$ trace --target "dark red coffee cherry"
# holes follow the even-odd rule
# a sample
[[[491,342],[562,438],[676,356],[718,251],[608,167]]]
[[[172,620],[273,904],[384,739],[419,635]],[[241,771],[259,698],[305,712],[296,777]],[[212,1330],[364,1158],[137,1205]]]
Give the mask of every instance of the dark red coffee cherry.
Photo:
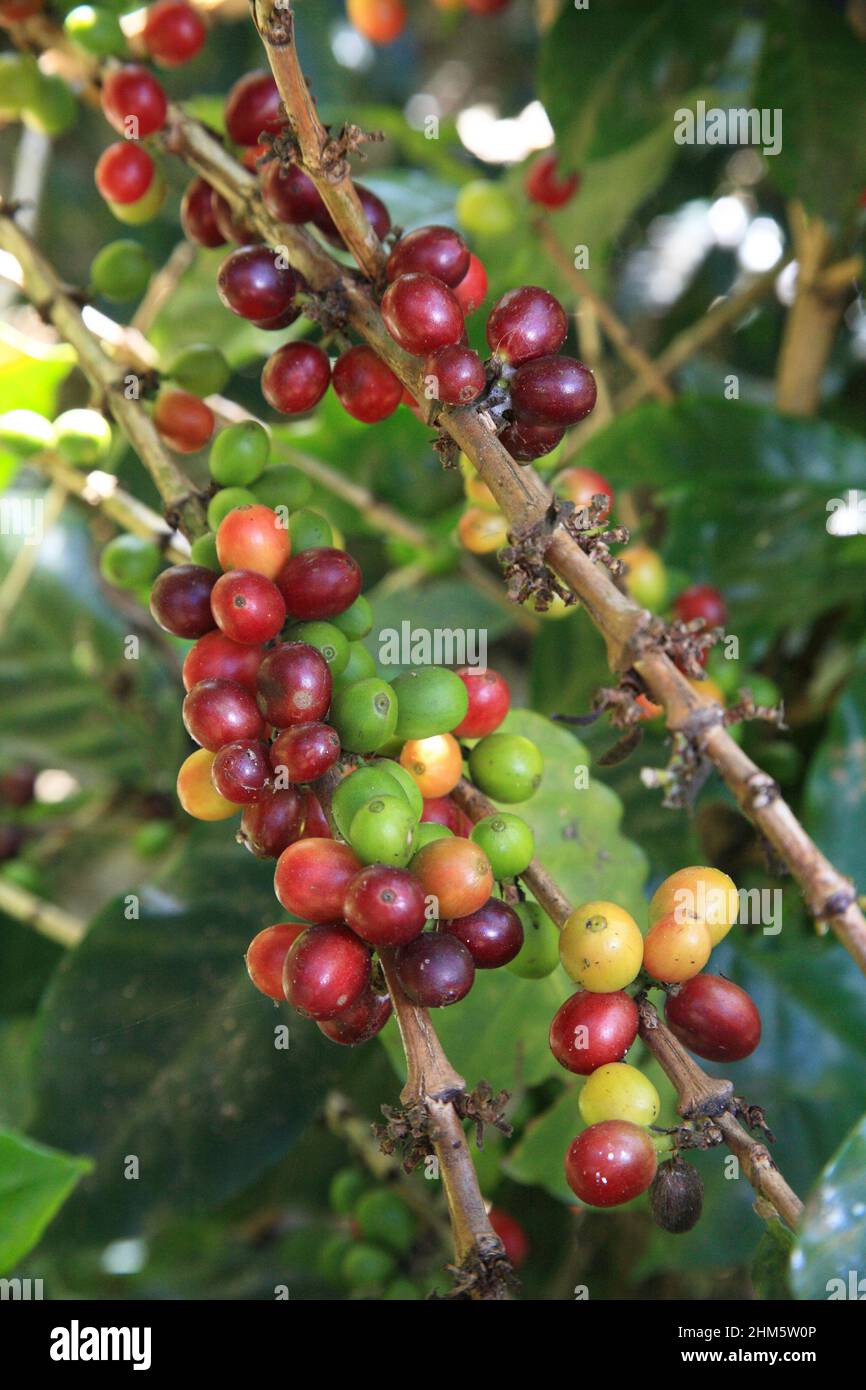
[[[434,397],[446,404],[465,405],[476,399],[484,388],[486,381],[484,364],[478,354],[468,347],[456,343],[439,349],[427,357],[425,364],[425,384],[429,384]]]
[[[245,957],[248,973],[254,986],[270,998],[281,1002],[285,999],[282,982],[284,963],[289,950],[309,924],[307,923],[279,923],[264,929],[253,938]]]
[[[0,775],[0,803],[9,807],[21,808],[33,802],[37,772],[31,764],[22,763],[6,769]]]
[[[187,187],[182,200],[180,214],[181,225],[187,239],[200,246],[211,248],[223,245],[227,238],[224,237],[215,218],[212,201],[213,188],[202,177],[195,177]]]
[[[297,287],[295,276],[291,269],[281,265],[279,253],[264,245],[243,246],[231,253],[221,265],[217,279],[217,288],[221,301],[236,314],[251,321],[272,318],[283,313],[292,305]]]
[[[322,620],[338,615],[351,605],[360,594],[362,579],[360,568],[354,558],[345,551],[330,547],[315,547],[293,554],[283,567],[277,581],[286,602],[286,609],[290,616],[299,620]]]
[[[360,861],[348,845],[330,838],[304,838],[289,847],[280,857],[275,874],[275,892],[280,902],[294,915],[313,922],[326,922],[340,919],[348,885],[361,867]]]
[[[308,787],[303,793],[303,798],[305,821],[303,833],[303,838],[332,838],[332,833],[327,818],[317,797]]]
[[[464,320],[462,310],[452,291],[440,281],[429,275],[414,273],[401,276],[390,284],[381,301],[381,313],[389,334],[408,352],[417,356],[424,356],[442,347],[459,342],[464,332]]]
[[[150,188],[156,173],[154,163],[148,151],[141,146],[131,141],[124,140],[111,145],[100,156],[95,169],[95,183],[102,197],[108,201],[124,205],[136,202],[143,198]]]
[[[456,672],[466,687],[468,694],[468,710],[462,722],[451,731],[455,738],[480,738],[495,731],[507,715],[510,705],[510,690],[506,679],[491,668],[481,670],[471,667],[462,667]]]
[[[456,837],[469,838],[473,823],[449,796],[424,798],[421,823],[429,823],[440,824],[451,830]]]
[[[314,408],[325,394],[331,379],[331,370],[328,356],[320,346],[308,342],[285,343],[267,361],[262,372],[261,387],[264,397],[273,408],[287,415],[302,414]]]
[[[154,582],[150,595],[150,612],[159,626],[176,636],[184,638],[198,638],[211,631],[215,625],[211,607],[211,593],[219,576],[216,572],[203,566],[191,564],[181,564],[163,571]]]
[[[647,1190],[655,1177],[657,1165],[656,1150],[646,1129],[628,1121],[603,1121],[584,1130],[570,1145],[565,1157],[565,1175],[570,1187],[581,1200],[591,1206],[607,1208],[627,1202]]]
[[[257,680],[259,707],[269,723],[279,729],[320,720],[326,715],[331,700],[332,686],[331,672],[326,660],[314,646],[299,642],[289,642],[278,645],[264,658],[259,669]]]
[[[230,639],[215,629],[199,639],[187,654],[184,660],[182,675],[185,690],[189,691],[199,681],[209,678],[216,678],[234,682],[255,693],[257,672],[263,655],[261,648],[241,644]]]
[[[509,291],[499,299],[492,309],[487,322],[487,341],[492,351],[505,361],[514,365],[557,352],[565,339],[568,327],[567,315],[558,300],[542,287],[524,286]]]
[[[595,406],[597,393],[595,379],[591,371],[577,360],[561,356],[535,358],[519,367],[511,383],[512,406],[518,425],[541,425],[568,426],[576,423],[590,413]]]
[[[463,281],[470,267],[470,252],[463,238],[451,228],[433,225],[417,229],[407,234],[397,243],[388,260],[386,268],[386,276],[389,283],[402,275],[415,272],[433,276],[453,289]]]
[[[132,139],[144,138],[160,129],[165,122],[167,111],[166,95],[160,82],[148,69],[138,64],[128,64],[106,73],[101,90],[101,105],[106,118],[118,133]]]
[[[673,606],[676,616],[686,623],[700,618],[706,627],[724,627],[728,616],[726,604],[723,596],[717,588],[709,584],[695,584],[681,592],[676,599]]]
[[[467,916],[442,922],[440,929],[458,938],[469,950],[477,969],[493,969],[505,965],[518,954],[523,944],[523,928],[519,916],[508,904],[497,898],[491,898],[483,906]]]
[[[158,0],[145,11],[145,22],[141,36],[142,43],[150,57],[162,65],[168,67],[180,66],[191,60],[201,49],[206,39],[207,30],[198,12],[182,0]]]
[[[363,210],[379,240],[383,240],[391,229],[391,219],[387,207],[377,195],[360,183],[354,185]],[[312,215],[311,220],[324,237],[332,244],[345,249],[345,243],[323,201]]]
[[[255,700],[249,691],[231,682],[210,678],[200,682],[189,691],[183,702],[183,721],[188,733],[199,745],[215,752],[228,743],[261,739],[265,731],[265,726]]]
[[[188,391],[164,388],[159,393],[153,412],[153,422],[162,439],[176,452],[186,454],[197,453],[212,437],[215,426],[215,417],[209,406],[202,400]]]
[[[237,144],[247,146],[258,145],[260,135],[266,131],[273,134],[279,133],[284,122],[281,106],[281,100],[276,83],[270,72],[255,71],[239,79],[229,92],[225,108],[225,123],[229,138]]]
[[[596,993],[580,990],[564,1002],[555,1014],[550,1028],[549,1043],[552,1053],[561,1066],[578,1075],[589,1075],[602,1065],[621,1061],[636,1038],[639,1020],[638,1010],[632,998],[623,991]]]
[[[221,236],[223,242],[231,242],[240,246],[261,244],[262,239],[255,229],[246,225],[234,211],[226,198],[214,189],[211,193],[212,214]]]
[[[238,569],[221,575],[212,591],[211,602],[214,617],[222,633],[234,642],[259,647],[276,636],[284,625],[286,612],[281,592],[272,581],[255,571]]]
[[[295,163],[284,169],[279,160],[275,159],[268,163],[262,181],[262,197],[267,209],[275,219],[294,225],[300,225],[313,220],[323,207],[321,196],[311,178]]]
[[[370,987],[349,1007],[333,1019],[318,1022],[319,1030],[332,1041],[345,1046],[355,1046],[368,1041],[381,1032],[393,1012],[389,993],[377,993]]]
[[[396,971],[404,990],[413,1002],[422,1007],[443,1007],[458,1002],[467,995],[474,981],[475,967],[472,956],[467,947],[455,935],[425,932],[399,949],[396,959]]]
[[[305,829],[305,803],[303,797],[291,787],[268,792],[254,804],[247,806],[242,816],[238,840],[258,858],[277,859],[288,846],[299,840]]]
[[[528,425],[521,423],[513,423],[506,426],[499,435],[500,442],[516,462],[522,463],[529,462],[550,452],[559,444],[564,434],[564,428],[557,425]]]
[[[211,777],[214,787],[226,799],[237,804],[248,804],[258,801],[266,790],[271,774],[268,745],[262,740],[245,740],[224,745],[217,753],[211,769]]]
[[[289,951],[284,965],[283,982],[285,998],[299,1012],[318,1021],[332,1019],[355,1004],[370,985],[370,954],[368,949],[352,931],[342,923],[328,922],[312,926],[297,939]]]
[[[426,922],[426,897],[420,881],[407,870],[374,863],[361,870],[350,882],[344,899],[343,914],[350,927],[369,944],[377,948],[403,945],[423,932]]]
[[[4,863],[18,856],[25,841],[25,832],[22,826],[10,824],[0,824],[0,863]]]
[[[354,418],[365,423],[376,423],[390,416],[400,403],[403,391],[401,383],[391,370],[365,343],[350,348],[340,356],[334,366],[332,379],[335,393],[346,411]]]
[[[270,762],[275,773],[283,772],[290,783],[304,783],[317,780],[335,764],[341,752],[339,736],[334,728],[323,722],[310,722],[297,725],[280,733],[270,748]]]
[[[553,150],[541,155],[533,161],[525,180],[525,190],[530,200],[550,209],[557,209],[569,202],[576,192],[580,183],[579,175],[575,172],[564,174],[559,171],[557,157]]]
[[[473,252],[470,256],[469,267],[464,277],[454,288],[454,293],[465,316],[468,316],[480,307],[486,297],[488,284],[488,278],[484,264]]]
[[[758,1009],[746,991],[723,977],[707,974],[698,974],[670,993],[666,1001],[665,1015],[668,1026],[682,1044],[697,1055],[708,1060],[722,1062],[740,1061],[755,1051],[761,1039],[761,1019]]]

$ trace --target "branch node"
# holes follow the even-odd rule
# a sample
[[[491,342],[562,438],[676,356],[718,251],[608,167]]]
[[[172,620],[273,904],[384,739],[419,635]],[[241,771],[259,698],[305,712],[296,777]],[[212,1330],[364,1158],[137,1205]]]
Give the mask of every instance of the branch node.
[[[473,1091],[455,1096],[453,1103],[455,1109],[462,1120],[469,1120],[474,1124],[476,1143],[479,1150],[483,1149],[484,1130],[486,1126],[493,1126],[508,1138],[512,1133],[512,1127],[504,1113],[506,1104],[510,1097],[507,1091],[503,1090],[495,1094],[489,1082],[481,1080]]]

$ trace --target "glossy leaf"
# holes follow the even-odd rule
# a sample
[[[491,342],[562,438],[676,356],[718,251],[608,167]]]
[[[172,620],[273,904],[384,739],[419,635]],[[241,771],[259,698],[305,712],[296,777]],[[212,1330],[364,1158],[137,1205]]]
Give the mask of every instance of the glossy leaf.
[[[46,1147],[4,1128],[0,1133],[0,1274],[6,1274],[34,1246],[59,1209],[90,1166],[89,1162]]]

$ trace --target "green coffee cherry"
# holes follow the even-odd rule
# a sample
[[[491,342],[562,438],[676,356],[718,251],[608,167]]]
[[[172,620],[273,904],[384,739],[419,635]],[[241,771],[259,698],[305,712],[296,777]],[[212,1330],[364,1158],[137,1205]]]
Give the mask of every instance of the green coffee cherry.
[[[526,901],[516,908],[524,929],[524,942],[519,954],[505,967],[520,978],[541,979],[551,974],[559,964],[559,932],[555,924],[537,903]]]
[[[17,118],[25,107],[34,99],[39,78],[39,71],[35,60],[32,56],[15,53],[2,53],[0,57],[0,113],[5,118]]]
[[[363,680],[376,675],[376,664],[372,656],[361,642],[351,641],[349,645],[349,656],[348,663],[339,677],[335,678],[334,688],[335,694]]]
[[[358,811],[372,799],[382,796],[402,796],[409,810],[409,803],[397,782],[390,774],[386,765],[381,762],[359,768],[342,779],[335,789],[332,800],[332,814],[337,829],[342,837],[348,841],[352,822]]]
[[[349,844],[364,864],[381,863],[403,868],[411,857],[415,824],[413,815],[405,800],[398,795],[375,797],[361,807],[352,819],[349,835]]]
[[[251,420],[239,422],[224,429],[217,436],[210,451],[209,466],[212,477],[223,486],[231,488],[240,487],[245,488],[257,480],[263,472],[270,453],[270,439],[267,431],[258,421]],[[253,503],[258,500],[255,494],[250,492]]]
[[[448,838],[453,838],[453,832],[446,826],[433,822],[424,822],[416,825],[413,836],[412,857],[427,844],[439,839]]]
[[[172,821],[156,819],[145,823],[134,832],[132,843],[134,850],[143,857],[155,857],[165,852],[172,847],[175,837],[175,828]]]
[[[396,735],[404,739],[421,739],[448,732],[462,722],[468,711],[468,692],[465,684],[457,674],[440,666],[409,670],[394,679],[393,688],[397,697],[399,710]]]
[[[422,1292],[406,1278],[401,1277],[392,1281],[386,1286],[381,1295],[381,1301],[417,1301],[422,1299]]]
[[[150,584],[155,577],[161,565],[161,555],[157,546],[152,542],[134,535],[118,535],[106,544],[100,557],[100,570],[107,582],[121,588],[135,590],[140,586]]]
[[[476,823],[470,836],[484,851],[490,862],[495,880],[511,878],[524,872],[531,861],[534,853],[534,837],[530,826],[519,816],[505,812],[498,812]]]
[[[86,52],[98,57],[105,57],[123,53],[126,48],[126,41],[116,15],[106,8],[85,5],[77,6],[67,14],[63,26],[67,36]]]
[[[301,509],[290,516],[289,527],[293,554],[306,549],[332,546],[334,541],[331,525],[321,513],[308,509]]]
[[[253,495],[248,489],[241,487],[227,487],[215,494],[210,500],[207,510],[207,520],[210,531],[216,532],[223,519],[235,508],[255,504],[255,499]]]
[[[392,758],[384,758],[375,762],[373,766],[383,768],[401,787],[416,820],[420,820],[424,807],[423,798],[415,780],[405,768],[396,760]]]
[[[221,573],[221,569],[216,548],[216,538],[214,532],[207,532],[191,543],[191,562]]]
[[[334,1211],[342,1215],[348,1215],[364,1192],[369,1189],[369,1180],[358,1168],[348,1167],[339,1170],[332,1178],[329,1188],[329,1202]]]
[[[19,409],[0,414],[0,446],[19,458],[27,458],[36,453],[54,448],[56,443],[54,428],[49,420],[34,411]]]
[[[223,353],[217,348],[207,344],[192,344],[176,355],[169,363],[165,374],[180,387],[201,398],[222,392],[231,377],[231,369]],[[215,443],[233,430],[243,428],[248,424],[256,425],[251,421],[228,427],[219,434]],[[216,479],[221,482],[234,482],[244,486],[248,478]]]
[[[379,1187],[364,1194],[357,1203],[354,1210],[354,1216],[362,1234],[365,1238],[398,1254],[406,1254],[413,1244],[417,1229],[417,1218],[397,1192],[391,1189]]]
[[[391,686],[377,677],[370,677],[351,686],[340,689],[333,700],[330,721],[339,733],[342,747],[346,751],[360,753],[373,753],[395,733],[398,715],[397,699]]]
[[[332,676],[337,676],[346,668],[349,658],[349,641],[341,631],[332,623],[324,621],[310,621],[291,625],[289,636],[289,640],[304,642],[314,647],[321,652],[330,667]]]
[[[543,773],[543,757],[537,746],[524,736],[512,734],[494,733],[482,738],[469,753],[470,778],[483,793],[493,799],[508,804],[525,801],[534,793],[541,781]]]
[[[342,1277],[351,1287],[362,1290],[379,1286],[389,1279],[395,1268],[395,1260],[390,1253],[376,1246],[363,1242],[354,1242],[346,1253],[341,1266]]]
[[[467,232],[481,236],[492,237],[502,236],[513,230],[517,221],[517,203],[513,196],[498,184],[488,180],[478,179],[464,185],[457,196],[455,210],[458,222]]]
[[[363,595],[359,595],[357,599],[342,613],[336,616],[331,620],[350,640],[355,641],[362,639],[371,631],[373,624],[373,615],[371,606],[368,601]]]
[[[75,465],[88,468],[97,466],[105,461],[111,449],[112,437],[110,425],[100,412],[89,409],[72,409],[61,414],[53,423],[57,448]]]
[[[129,238],[122,238],[108,244],[98,252],[90,267],[90,283],[95,292],[114,302],[125,302],[140,298],[148,286],[154,267],[149,255],[139,243]]]
[[[75,96],[63,78],[56,75],[44,75],[40,71],[34,95],[22,111],[22,119],[29,128],[50,137],[59,136],[72,126],[77,116],[77,104]]]
[[[327,1283],[337,1288],[344,1287],[346,1280],[343,1271],[343,1265],[348,1253],[353,1247],[353,1242],[341,1234],[332,1234],[319,1250],[316,1259],[316,1269],[321,1278]]]
[[[303,507],[312,495],[312,484],[306,476],[290,465],[279,464],[267,467],[252,486],[252,490],[258,502],[275,509],[279,506],[284,506],[291,512]]]

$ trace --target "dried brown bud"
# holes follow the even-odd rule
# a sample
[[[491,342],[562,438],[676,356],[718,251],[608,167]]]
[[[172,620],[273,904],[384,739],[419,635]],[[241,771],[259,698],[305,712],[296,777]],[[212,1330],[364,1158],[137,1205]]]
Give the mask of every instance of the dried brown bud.
[[[701,1176],[693,1165],[676,1157],[661,1164],[650,1189],[650,1200],[653,1217],[657,1224],[669,1233],[678,1234],[688,1232],[697,1224],[702,1210],[704,1186]]]

